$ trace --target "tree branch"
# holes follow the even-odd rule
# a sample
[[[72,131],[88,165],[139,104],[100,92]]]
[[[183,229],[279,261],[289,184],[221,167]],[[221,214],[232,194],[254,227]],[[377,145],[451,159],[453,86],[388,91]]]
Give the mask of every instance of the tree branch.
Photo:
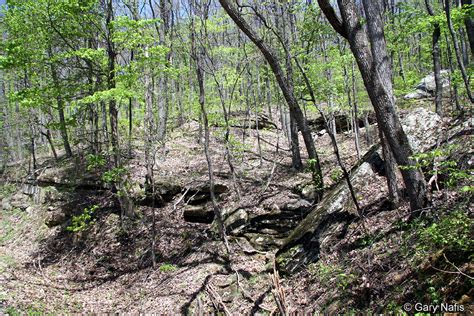
[[[328,0],[318,0],[318,3],[322,11],[336,32],[340,34],[343,37],[347,39],[348,35],[345,28],[343,23],[337,15],[334,9]]]

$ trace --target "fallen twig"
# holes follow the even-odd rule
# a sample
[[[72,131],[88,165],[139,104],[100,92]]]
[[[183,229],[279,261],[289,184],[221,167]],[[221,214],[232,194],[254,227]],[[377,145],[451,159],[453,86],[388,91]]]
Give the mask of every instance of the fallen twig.
[[[230,316],[231,314],[230,312],[222,300],[222,299],[212,285],[208,284],[206,287],[206,291],[207,291],[216,310],[218,311],[220,310],[224,312],[224,314]]]

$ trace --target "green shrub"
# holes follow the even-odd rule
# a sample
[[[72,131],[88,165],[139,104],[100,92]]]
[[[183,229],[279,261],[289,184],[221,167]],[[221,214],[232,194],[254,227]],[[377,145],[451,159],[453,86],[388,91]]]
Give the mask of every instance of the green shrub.
[[[448,159],[455,150],[459,148],[459,145],[450,145],[444,148],[438,148],[426,153],[419,153],[411,157],[415,162],[415,166],[402,166],[399,168],[406,170],[422,168],[423,169],[429,169],[425,172],[429,175],[434,175],[436,174],[442,176],[442,184],[449,188],[455,188],[460,184],[462,180],[469,180],[473,178],[472,173],[473,169],[467,170],[459,170],[457,161]],[[472,186],[468,185],[461,188],[461,192],[472,192],[474,189]]]
[[[126,168],[120,167],[116,167],[112,169],[103,173],[102,179],[105,183],[114,184],[115,184],[122,180],[125,176],[127,172]]]
[[[173,272],[177,270],[177,267],[175,265],[166,263],[164,264],[162,264],[159,268],[160,271],[163,272]]]
[[[308,266],[308,272],[320,282],[324,286],[329,286],[334,281],[337,287],[343,290],[347,289],[350,284],[355,280],[355,275],[351,273],[345,273],[342,267],[338,265],[329,265],[322,262],[316,262],[318,263],[313,263]]]
[[[17,190],[16,185],[7,183],[0,186],[0,197],[6,197],[10,196],[16,192]]]
[[[92,154],[88,154],[86,158],[87,162],[87,170],[89,171],[103,167],[106,163],[106,161],[105,157],[101,154],[96,155]]]
[[[84,210],[81,214],[77,216],[73,216],[71,225],[69,225],[66,229],[71,232],[77,232],[85,230],[91,226],[96,222],[93,218],[93,214],[99,209],[99,205],[93,205],[89,207],[84,209]]]
[[[333,182],[338,182],[342,177],[343,173],[342,169],[338,168],[331,170],[330,176],[331,180],[335,181]]]
[[[445,248],[446,250],[459,251],[468,251],[472,250],[474,246],[474,242],[471,237],[473,232],[473,220],[467,216],[464,212],[458,210],[453,212],[441,219],[441,221],[421,230],[420,235],[421,241],[423,246],[434,249],[439,248]]]

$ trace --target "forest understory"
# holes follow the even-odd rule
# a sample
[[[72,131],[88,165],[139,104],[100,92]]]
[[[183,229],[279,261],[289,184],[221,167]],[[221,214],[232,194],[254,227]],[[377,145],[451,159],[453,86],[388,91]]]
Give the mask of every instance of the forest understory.
[[[228,256],[212,222],[212,206],[209,200],[207,164],[202,148],[195,137],[198,124],[189,123],[171,133],[167,144],[157,156],[154,184],[160,195],[159,199],[147,199],[144,189],[145,168],[141,162],[142,151],[134,150],[132,159],[124,151],[123,158],[134,186],[132,198],[137,205],[137,218],[121,220],[117,197],[101,180],[99,170],[88,168],[87,157],[63,158],[58,162],[44,156],[38,158],[38,173],[36,186],[28,185],[26,169],[21,163],[10,167],[2,177],[1,243],[0,247],[1,297],[3,312],[94,313],[129,313],[200,314],[204,313],[265,314],[278,313],[283,305],[287,312],[310,313],[324,311],[329,313],[358,311],[398,312],[405,303],[438,301],[465,304],[472,300],[472,279],[471,236],[455,224],[462,220],[465,211],[472,212],[472,195],[446,187],[432,188],[430,205],[411,221],[408,202],[402,202],[398,208],[390,208],[383,172],[365,180],[357,194],[362,212],[339,210],[343,215],[317,227],[319,252],[316,259],[290,275],[279,271],[278,251],[292,231],[317,204],[304,189],[311,184],[311,171],[291,171],[291,155],[280,142],[282,131],[271,126],[260,131],[236,128],[232,132],[245,138],[236,161],[237,182],[233,181],[225,156],[225,146],[214,138],[211,145],[219,204],[224,211],[231,252]],[[426,148],[449,145],[453,149],[445,159],[458,161],[466,171],[472,166],[472,121],[445,120],[433,130],[423,130],[422,142]],[[334,161],[329,134],[317,138],[328,193],[344,181]],[[357,162],[353,138],[347,132],[336,134],[344,165],[351,166]],[[91,205],[95,208],[86,228],[76,232],[70,231],[72,218]],[[455,240],[443,247],[436,234],[442,234],[449,230]],[[155,229],[154,267],[150,248]],[[437,223],[441,232],[431,233],[432,223]],[[214,127],[211,134],[223,133],[223,128]],[[258,137],[261,143],[261,154],[251,149],[257,148]],[[412,110],[402,110],[402,116],[410,117]],[[366,152],[371,147],[363,142],[362,151]],[[376,139],[375,124],[369,127]],[[418,107],[414,112],[430,113]],[[362,127],[361,138],[368,131]],[[154,215],[156,226],[152,227]]]
[[[0,0],[0,265],[0,315],[66,314],[258,315],[383,314],[395,315],[474,314],[474,144],[473,140],[474,0],[266,0]]]

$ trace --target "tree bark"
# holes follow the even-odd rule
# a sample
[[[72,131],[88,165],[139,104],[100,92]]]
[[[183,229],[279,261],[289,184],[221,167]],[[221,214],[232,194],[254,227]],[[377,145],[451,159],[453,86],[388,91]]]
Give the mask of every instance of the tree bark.
[[[410,167],[402,170],[403,179],[409,196],[411,209],[415,210],[424,207],[426,199],[426,184],[423,175],[419,169],[415,167],[415,162],[410,158],[413,153],[396,111],[392,88],[390,67],[383,30],[383,24],[381,14],[382,10],[380,0],[363,1],[367,22],[367,32],[363,26],[357,12],[357,8],[354,0],[338,0],[343,23],[336,17],[335,12],[327,9],[328,1],[324,0],[318,0],[318,3],[325,5],[326,9],[323,10],[332,26],[337,30],[343,27],[341,35],[347,38],[362,75],[363,81],[373,105],[379,126],[384,134],[398,165]]]
[[[112,40],[112,27],[111,23],[113,20],[113,0],[108,0],[106,10],[106,28],[107,44],[106,42],[107,50],[108,61],[107,78],[107,87],[109,90],[116,88],[115,73],[115,63],[116,53],[114,44]],[[118,136],[118,112],[115,98],[111,98],[109,102],[110,135],[115,167],[119,167],[120,163],[119,141]]]
[[[441,31],[439,23],[436,23],[433,25],[434,29],[432,35],[432,48],[433,68],[436,88],[435,89],[435,105],[436,113],[441,116],[443,115],[442,100],[443,88],[441,74],[441,54],[440,49],[439,42]],[[425,4],[428,12],[430,16],[436,16],[430,2],[430,0],[425,0]]]
[[[64,104],[64,100],[61,94],[60,89],[60,84],[58,75],[57,70],[54,64],[54,62],[50,62],[50,66],[51,74],[55,91],[54,90],[57,105],[57,109],[59,118],[59,127],[60,133],[63,143],[64,148],[66,153],[66,157],[72,157],[72,151],[70,146],[68,133],[66,123],[64,109],[65,105]],[[48,52],[50,60],[53,56],[51,47],[50,47]]]
[[[396,170],[397,172],[396,162],[385,139],[385,136],[380,131],[380,140],[382,147],[382,153],[384,161],[385,173],[387,182],[387,186],[389,194],[389,200],[392,207],[397,207],[400,201],[400,197],[397,182]]]
[[[192,56],[195,63],[195,67],[199,90],[199,101],[202,118],[202,123],[204,131],[204,150],[208,167],[209,183],[209,189],[214,212],[219,232],[226,248],[228,254],[230,255],[230,248],[226,234],[221,210],[220,209],[215,194],[215,184],[214,179],[213,164],[209,149],[210,137],[209,124],[205,101],[204,75],[201,66],[201,52],[199,52],[196,46],[194,18],[192,18],[191,27],[192,29],[191,34]],[[202,19],[206,19],[207,15],[206,13]]]
[[[469,80],[463,60],[461,54],[458,41],[456,35],[456,33],[452,24],[451,15],[451,0],[445,0],[445,9],[447,20],[448,27],[452,40],[455,54],[462,77],[465,87],[467,95],[471,103],[474,103],[474,98],[471,92],[470,84]]]
[[[465,20],[464,20],[470,47],[471,55],[472,56],[474,56],[474,18],[471,16],[466,16]],[[472,0],[461,0],[462,6],[473,5]]]

